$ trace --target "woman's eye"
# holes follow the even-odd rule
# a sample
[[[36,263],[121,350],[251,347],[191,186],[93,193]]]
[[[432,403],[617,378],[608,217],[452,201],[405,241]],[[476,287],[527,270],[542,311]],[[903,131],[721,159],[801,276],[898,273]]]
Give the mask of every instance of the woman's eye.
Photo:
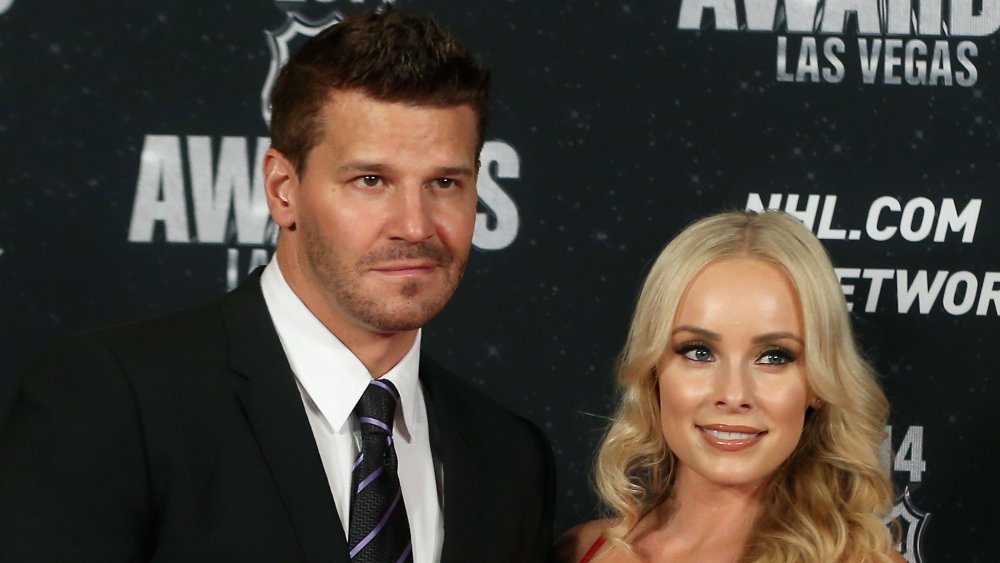
[[[712,352],[707,347],[701,346],[688,346],[679,350],[680,354],[688,359],[695,361],[702,362],[712,361],[713,359]]]
[[[794,361],[795,357],[792,353],[786,350],[778,348],[768,349],[761,353],[756,363],[766,365],[783,365]]]
[[[378,186],[381,180],[380,176],[372,175],[361,176],[360,180],[363,184],[368,187],[374,187]]]

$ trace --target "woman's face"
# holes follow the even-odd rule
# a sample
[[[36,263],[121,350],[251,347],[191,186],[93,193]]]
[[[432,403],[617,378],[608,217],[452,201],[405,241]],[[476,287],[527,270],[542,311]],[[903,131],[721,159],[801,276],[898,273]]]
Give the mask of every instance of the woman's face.
[[[804,360],[804,334],[797,294],[789,278],[780,267],[760,259],[740,257],[722,260],[707,266],[692,280],[678,306],[669,343],[657,365],[662,426],[666,440],[680,462],[678,479],[697,478],[715,485],[756,487],[774,472],[796,447],[802,432],[805,412],[813,397],[806,379]]]

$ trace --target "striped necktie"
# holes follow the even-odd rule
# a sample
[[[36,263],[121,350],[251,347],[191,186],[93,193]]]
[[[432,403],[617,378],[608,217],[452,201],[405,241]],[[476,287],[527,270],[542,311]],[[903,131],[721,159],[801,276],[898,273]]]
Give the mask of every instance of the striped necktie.
[[[376,379],[370,383],[354,410],[360,424],[361,434],[361,451],[353,466],[348,544],[351,563],[397,563],[412,562],[412,550],[409,527],[397,472],[397,459],[392,440],[393,419],[399,399],[398,391],[390,381]]]

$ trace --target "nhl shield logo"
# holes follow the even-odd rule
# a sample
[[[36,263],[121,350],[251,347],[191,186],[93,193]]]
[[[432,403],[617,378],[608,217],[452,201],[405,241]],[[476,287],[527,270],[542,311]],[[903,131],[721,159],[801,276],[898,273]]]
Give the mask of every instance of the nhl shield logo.
[[[271,116],[270,93],[280,70],[287,62],[290,54],[296,44],[316,35],[325,29],[340,22],[344,16],[340,10],[330,8],[330,4],[337,0],[275,0],[275,5],[286,13],[286,19],[278,29],[265,31],[271,58],[268,74],[261,92],[261,110],[265,123],[269,124]],[[363,8],[369,4],[376,6],[393,3],[391,1],[352,0],[340,3],[356,8]]]
[[[310,22],[302,20],[297,14],[289,14],[283,24],[277,30],[265,31],[269,49],[271,53],[271,60],[268,73],[261,94],[261,110],[265,123],[270,123],[271,114],[270,101],[270,93],[280,70],[288,60],[291,45],[296,40],[303,40],[316,35],[324,29],[341,21],[342,17],[339,12],[332,12],[325,18],[317,22]]]
[[[930,518],[931,514],[920,511],[916,506],[907,487],[897,499],[895,504],[886,521],[890,522],[894,520],[899,523],[901,534],[901,543],[896,547],[908,563],[924,563],[922,552],[922,538],[926,525]]]

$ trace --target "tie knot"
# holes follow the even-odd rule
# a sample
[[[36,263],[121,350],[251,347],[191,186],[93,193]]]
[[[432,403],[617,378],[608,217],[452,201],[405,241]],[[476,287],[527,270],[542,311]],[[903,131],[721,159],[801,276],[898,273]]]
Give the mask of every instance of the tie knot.
[[[372,380],[364,392],[354,411],[360,423],[362,434],[367,434],[373,432],[380,432],[391,435],[396,406],[399,400],[399,393],[393,384],[387,380]]]

